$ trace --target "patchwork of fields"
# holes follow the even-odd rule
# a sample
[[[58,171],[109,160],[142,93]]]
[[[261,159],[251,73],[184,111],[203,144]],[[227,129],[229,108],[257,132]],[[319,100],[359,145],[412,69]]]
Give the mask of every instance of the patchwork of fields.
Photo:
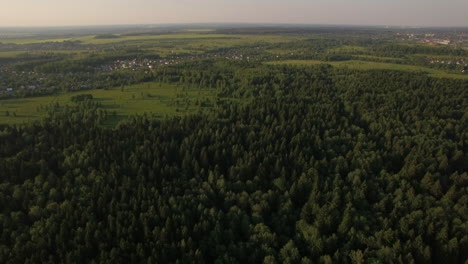
[[[105,46],[113,49],[117,46],[122,48],[133,47],[138,47],[145,50],[148,54],[164,56],[183,54],[199,54],[211,50],[223,48],[223,49],[244,46],[250,46],[268,43],[273,44],[304,40],[306,38],[302,36],[259,35],[218,34],[202,32],[190,32],[188,33],[167,34],[159,35],[123,36],[119,36],[115,38],[100,38],[95,35],[66,38],[49,38],[51,39],[38,38],[6,39],[0,42],[7,44],[17,44],[21,45],[28,44],[53,43],[60,43],[66,41],[77,41],[82,45]],[[17,55],[23,54],[27,51],[4,52],[0,51],[0,58],[11,58]],[[71,54],[83,52],[74,50],[68,51],[50,50],[45,46],[40,52],[67,53]]]
[[[344,43],[337,44],[331,36],[316,34],[224,34],[209,30],[201,30],[178,33],[147,35],[119,35],[99,36],[93,35],[56,38],[42,38],[36,37],[3,39],[2,43],[7,44],[5,49],[0,50],[0,61],[11,64],[7,74],[19,76],[18,72],[22,72],[23,80],[18,81],[12,76],[10,83],[0,83],[0,89],[6,91],[8,86],[16,91],[38,81],[27,78],[37,75],[38,66],[66,58],[67,63],[79,62],[85,64],[87,59],[101,58],[103,62],[92,69],[107,69],[120,59],[119,55],[126,60],[123,67],[135,71],[148,71],[148,64],[142,64],[145,69],[131,68],[132,59],[149,57],[157,55],[168,60],[166,64],[176,64],[183,61],[174,61],[174,55],[189,54],[200,59],[227,58],[246,61],[261,61],[269,65],[304,66],[322,64],[329,64],[336,67],[364,70],[391,70],[424,73],[431,77],[463,79],[468,81],[468,76],[461,67],[468,61],[466,54],[452,56],[449,50],[438,47],[422,47],[421,52],[406,54],[404,47],[417,45],[404,44],[398,54],[377,53],[368,45]],[[64,104],[71,104],[70,97],[79,94],[92,94],[112,116],[109,127],[129,115],[146,113],[161,117],[182,115],[203,109],[209,109],[217,98],[213,89],[188,89],[171,84],[149,83],[140,84],[105,90],[91,90],[63,93],[53,96],[46,96],[4,99],[0,100],[0,124],[20,124],[42,118],[46,113],[45,107],[53,103]],[[427,64],[431,60],[445,60],[445,64],[438,68]],[[342,56],[342,61],[332,61],[329,56]],[[72,70],[65,70],[59,74],[78,74]],[[65,41],[79,41],[69,47]],[[24,66],[29,62],[29,72],[24,72]],[[9,44],[19,44],[13,51]],[[438,55],[431,54],[434,50],[442,52]],[[460,68],[448,67],[448,62]],[[15,62],[20,69],[15,71]],[[217,56],[208,56],[203,54],[214,54]],[[234,48],[230,53],[225,51]]]

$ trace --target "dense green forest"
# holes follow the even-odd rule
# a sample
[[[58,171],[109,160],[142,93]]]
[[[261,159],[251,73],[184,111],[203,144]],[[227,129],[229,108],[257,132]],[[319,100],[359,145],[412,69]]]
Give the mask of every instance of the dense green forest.
[[[218,98],[210,111],[158,120],[148,115],[133,116],[110,129],[102,125],[110,115],[91,95],[75,97],[70,105],[50,105],[48,117],[43,120],[21,126],[4,125],[0,130],[0,263],[353,263],[465,263],[468,258],[468,155],[468,84],[466,80],[431,78],[422,73],[381,70],[361,71],[324,65],[304,67],[272,66],[253,63],[204,60],[159,69],[151,77],[158,81],[214,89]],[[375,52],[394,53],[394,49],[375,48]]]

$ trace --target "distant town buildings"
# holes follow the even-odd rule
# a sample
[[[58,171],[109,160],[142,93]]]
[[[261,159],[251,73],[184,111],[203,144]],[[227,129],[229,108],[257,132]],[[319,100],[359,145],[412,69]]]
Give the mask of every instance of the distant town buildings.
[[[430,39],[426,38],[420,41],[422,42],[431,45],[438,45],[436,44],[443,45],[449,45],[453,42],[451,40],[447,39]]]
[[[440,36],[436,36],[436,34],[432,33],[417,34],[411,33],[402,34],[397,32],[396,36],[407,36],[401,40],[406,40],[419,41],[419,42],[431,45],[450,45],[456,42],[464,43],[468,42],[468,41],[464,40],[460,40],[460,41],[453,39],[447,38],[449,37],[442,35]]]

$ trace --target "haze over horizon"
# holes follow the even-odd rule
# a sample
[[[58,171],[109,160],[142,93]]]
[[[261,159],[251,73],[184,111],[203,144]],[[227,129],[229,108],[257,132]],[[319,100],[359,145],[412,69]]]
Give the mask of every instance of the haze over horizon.
[[[147,24],[198,23],[263,23],[296,24],[340,24],[363,25],[416,26],[468,26],[468,0],[412,0],[408,1],[400,0],[358,0],[354,1],[332,0],[317,0],[312,2],[304,0],[290,0],[287,4],[279,0],[240,0],[236,1],[218,0],[201,0],[197,1],[189,0],[168,1],[154,0],[102,0],[98,1],[86,0],[77,1],[65,0],[45,0],[41,1],[27,0],[6,3],[6,0],[0,0],[4,7],[0,11],[0,27],[31,26],[57,26]]]

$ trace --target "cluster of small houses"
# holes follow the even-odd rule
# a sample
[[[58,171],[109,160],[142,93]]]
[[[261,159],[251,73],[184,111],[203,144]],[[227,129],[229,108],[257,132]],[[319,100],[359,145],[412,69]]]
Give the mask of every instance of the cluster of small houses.
[[[430,64],[436,64],[451,65],[455,65],[464,68],[460,71],[463,73],[468,73],[467,69],[466,69],[468,66],[468,61],[461,59],[450,60],[434,58],[429,58],[428,60]]]
[[[125,69],[129,69],[135,71],[141,69],[145,69],[145,73],[153,72],[157,68],[170,65],[175,65],[183,62],[192,61],[203,59],[208,59],[219,58],[223,57],[230,60],[249,61],[252,59],[250,56],[245,56],[241,54],[234,54],[226,56],[223,56],[219,54],[206,54],[202,55],[178,56],[173,56],[168,58],[162,59],[150,59],[146,58],[142,59],[121,60],[117,60],[107,65],[103,65],[97,68],[98,71],[107,72],[117,71]]]
[[[150,69],[156,68],[158,66],[174,64],[174,60],[156,60],[146,59],[147,58],[140,60],[136,59],[128,60],[117,60],[110,64],[106,65],[101,65],[98,69],[99,71],[106,72],[116,71],[126,69],[136,70],[139,69],[146,67]]]
[[[422,39],[421,42],[424,43],[431,45],[438,45],[436,44],[445,45],[449,45],[453,42],[451,40],[447,39],[430,39],[424,38],[426,39]]]
[[[7,74],[16,76],[17,78],[21,78],[22,74],[30,77],[33,76],[38,81],[36,82],[41,82],[45,80],[43,77],[37,78],[39,74],[35,72],[19,72],[13,71],[6,67],[0,67],[0,74],[2,74]],[[32,91],[37,89],[41,86],[40,85],[36,83],[37,84],[32,84],[22,85],[16,88],[17,89],[25,90],[29,90]],[[14,87],[9,87],[3,88],[0,83],[0,95],[7,94],[14,94],[15,90],[16,89]],[[2,78],[1,75],[0,76],[0,82]]]
[[[436,34],[427,34],[421,35],[410,33],[409,33],[405,35],[409,40],[414,40],[419,41],[426,44],[433,45],[450,45],[457,42],[460,43],[468,43],[468,40],[462,39],[455,41],[452,40],[447,38],[436,38]],[[397,32],[397,36],[401,36],[401,34]]]
[[[142,59],[120,60],[117,60],[107,65],[102,65],[96,69],[102,72],[109,72],[121,70],[128,69],[135,71],[143,68],[148,69],[150,72],[159,67],[170,65],[178,64],[182,61],[177,57],[173,58],[167,59],[150,59],[146,58]]]
[[[228,55],[222,55],[217,53],[200,55],[180,56],[174,56],[163,59],[147,59],[149,58],[139,59],[117,60],[109,64],[100,66],[95,69],[99,72],[108,72],[117,71],[125,69],[129,69],[134,71],[144,69],[146,74],[153,72],[156,68],[165,66],[178,64],[183,62],[214,58],[221,58],[221,57],[232,60],[247,61],[254,60],[249,56],[245,56],[235,52]],[[35,72],[17,72],[0,66],[0,73],[17,75],[18,77],[21,75],[33,76],[38,82],[38,84],[21,85],[21,86],[15,88],[11,87],[4,88],[0,86],[0,95],[10,95],[14,96],[15,92],[15,89],[22,90],[26,89],[32,91],[40,88],[40,84],[44,79],[43,77],[35,76],[39,74]],[[79,87],[84,89],[88,87],[84,84]]]
[[[11,87],[8,87],[4,90],[0,90],[0,95],[5,94],[13,94],[15,91],[15,89]],[[23,85],[18,88],[24,90],[24,89],[31,90],[35,90],[39,88],[39,86],[35,85]]]

